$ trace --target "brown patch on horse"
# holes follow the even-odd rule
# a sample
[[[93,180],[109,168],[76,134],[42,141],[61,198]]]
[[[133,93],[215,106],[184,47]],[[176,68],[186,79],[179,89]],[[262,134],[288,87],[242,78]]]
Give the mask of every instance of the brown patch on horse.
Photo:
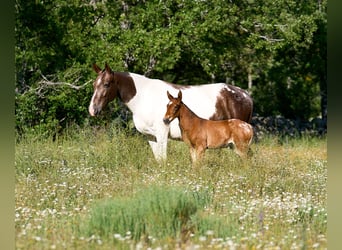
[[[134,82],[132,78],[129,73],[125,73],[117,72],[112,71],[107,62],[103,70],[95,64],[93,64],[93,69],[98,75],[93,84],[94,92],[88,109],[91,116],[95,116],[101,112],[107,105],[107,104],[113,100],[117,97],[121,99],[124,103],[128,103],[137,93]]]
[[[243,90],[238,87],[230,85],[227,85],[227,87],[223,88],[220,92],[215,105],[216,110],[214,114],[208,119],[213,120],[220,120],[236,118],[249,123],[252,117],[253,103],[252,99],[247,92]]]
[[[118,89],[119,89],[119,97],[124,103],[128,103],[136,94],[137,93],[135,85],[133,80],[129,73],[121,72],[115,72],[114,75],[114,80],[116,83],[116,84],[120,85]]]

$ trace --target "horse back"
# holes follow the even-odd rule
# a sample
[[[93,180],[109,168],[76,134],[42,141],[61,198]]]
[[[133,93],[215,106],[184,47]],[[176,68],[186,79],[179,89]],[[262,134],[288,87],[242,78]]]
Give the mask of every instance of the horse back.
[[[225,86],[219,91],[215,105],[215,113],[208,119],[213,120],[220,120],[231,119],[235,118],[250,123],[252,117],[253,107],[253,101],[249,94],[244,90],[236,86],[225,84]]]

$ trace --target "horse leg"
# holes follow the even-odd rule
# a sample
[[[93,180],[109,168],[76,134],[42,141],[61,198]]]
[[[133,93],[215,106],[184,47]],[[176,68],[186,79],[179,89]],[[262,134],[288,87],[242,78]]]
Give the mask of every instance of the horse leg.
[[[158,142],[152,141],[148,141],[153,153],[155,158],[157,161],[161,161],[166,160],[167,156],[166,151],[167,153],[167,139],[164,141],[156,141]]]
[[[156,159],[160,157],[157,151],[158,151],[157,142],[153,141],[148,141],[151,148],[154,156]]]
[[[162,131],[157,135],[156,136],[156,142],[154,141],[149,141],[149,144],[153,152],[154,156],[157,161],[161,161],[166,160],[167,156],[167,145],[168,133],[168,129],[167,129],[163,131]]]

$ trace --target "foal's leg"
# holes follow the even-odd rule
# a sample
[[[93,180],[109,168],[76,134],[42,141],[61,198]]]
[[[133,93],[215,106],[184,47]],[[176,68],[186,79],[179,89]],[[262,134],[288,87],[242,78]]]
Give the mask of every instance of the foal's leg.
[[[246,150],[237,149],[236,147],[235,152],[243,159],[245,159],[247,155],[245,151]]]
[[[236,153],[242,158],[246,159],[252,156],[253,154],[251,149],[250,146],[252,142],[253,136],[253,131],[245,131],[245,133],[238,135],[236,135],[234,139],[235,143],[235,148]]]
[[[247,154],[249,149],[249,147],[248,143],[245,142],[240,140],[238,140],[235,142],[235,146],[234,150],[241,158],[245,159],[247,158]]]
[[[197,157],[195,148],[194,148],[190,146],[190,152],[192,163],[195,163],[197,161]]]
[[[191,147],[191,152],[192,162],[194,163],[203,158],[204,152],[206,148],[202,146],[198,146],[195,148]]]

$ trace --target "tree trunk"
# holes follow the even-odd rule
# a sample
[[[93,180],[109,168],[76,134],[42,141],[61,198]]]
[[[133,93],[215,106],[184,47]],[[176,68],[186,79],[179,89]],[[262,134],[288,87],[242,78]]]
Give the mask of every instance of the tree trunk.
[[[248,72],[248,90],[251,90],[253,82],[252,84],[252,76],[251,71],[252,71],[249,67]]]

